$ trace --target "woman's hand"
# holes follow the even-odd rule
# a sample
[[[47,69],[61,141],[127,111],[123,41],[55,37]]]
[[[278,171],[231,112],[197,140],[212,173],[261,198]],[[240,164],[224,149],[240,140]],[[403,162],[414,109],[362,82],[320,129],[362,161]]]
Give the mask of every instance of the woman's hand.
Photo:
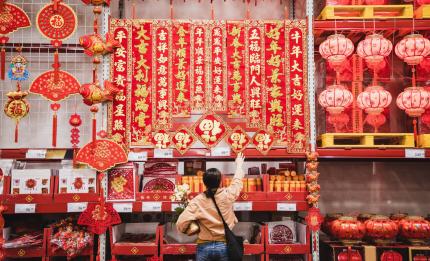
[[[237,154],[237,157],[235,161],[236,165],[237,170],[238,169],[242,169],[244,162],[245,158],[243,154],[243,152],[242,154],[241,152]]]

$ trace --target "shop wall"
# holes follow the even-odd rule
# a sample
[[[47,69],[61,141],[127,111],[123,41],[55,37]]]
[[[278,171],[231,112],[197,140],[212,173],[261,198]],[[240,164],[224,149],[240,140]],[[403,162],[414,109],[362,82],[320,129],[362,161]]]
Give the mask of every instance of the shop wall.
[[[325,161],[320,163],[319,172],[321,173],[319,181],[321,188],[321,193],[320,208],[323,213],[328,213],[341,212],[346,214],[363,213],[377,213],[388,214],[396,212],[424,215],[430,214],[430,196],[428,191],[430,187],[430,162],[393,161],[385,162],[357,161]]]

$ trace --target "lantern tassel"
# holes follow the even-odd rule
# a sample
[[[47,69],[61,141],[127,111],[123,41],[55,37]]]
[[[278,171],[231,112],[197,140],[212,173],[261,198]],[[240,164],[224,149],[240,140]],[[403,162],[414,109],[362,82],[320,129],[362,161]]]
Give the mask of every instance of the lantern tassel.
[[[15,134],[14,132],[15,136],[14,139],[15,143],[18,143],[19,129],[19,121],[16,121],[15,130]]]
[[[2,48],[1,51],[0,59],[1,65],[1,80],[4,80],[5,78],[5,69],[6,57],[6,53],[5,48]]]
[[[52,146],[55,147],[56,147],[57,143],[57,114],[58,113],[54,112],[52,122],[53,129],[51,130],[53,131],[52,134]]]
[[[417,120],[415,117],[413,120],[413,125],[414,137],[415,145],[417,148],[418,144],[418,140],[417,125]]]
[[[92,141],[96,141],[96,132],[97,124],[96,115],[94,112],[92,122]]]

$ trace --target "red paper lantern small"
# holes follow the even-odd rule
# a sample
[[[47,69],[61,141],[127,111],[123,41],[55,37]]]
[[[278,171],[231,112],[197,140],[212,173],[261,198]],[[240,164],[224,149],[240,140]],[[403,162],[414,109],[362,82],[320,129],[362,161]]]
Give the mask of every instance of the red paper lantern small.
[[[357,243],[359,241],[364,237],[365,233],[365,228],[364,224],[355,218],[356,217],[343,216],[334,221],[331,226],[331,231],[334,237],[341,241],[345,244]]]
[[[351,92],[345,86],[334,84],[336,85],[331,85],[327,87],[328,88],[321,93],[318,98],[320,105],[324,107],[330,114],[339,114],[352,104],[353,96]]]
[[[397,252],[392,250],[388,250],[383,252],[380,258],[381,261],[403,261],[402,255],[401,254]]]
[[[404,37],[395,47],[395,52],[397,56],[409,65],[417,65],[422,62],[424,58],[430,54],[430,41],[426,38],[425,38],[420,34],[412,34]]]
[[[342,252],[338,254],[338,261],[361,261],[363,260],[361,255],[358,250],[348,248],[348,249],[343,250]]]
[[[328,60],[331,67],[335,69],[341,67],[346,60],[348,56],[352,54],[354,50],[354,45],[351,40],[347,38],[341,34],[335,34],[329,36],[319,47],[319,52],[324,59]]]
[[[390,54],[392,50],[393,46],[390,41],[379,34],[373,34],[366,36],[366,38],[359,43],[357,49],[357,54],[365,60],[369,68],[375,69],[380,67],[379,65],[384,62],[384,58]],[[369,1],[371,0],[366,0]]]
[[[403,110],[411,117],[420,117],[430,105],[430,93],[421,87],[407,87],[403,92],[398,95],[396,102],[398,107]]]
[[[368,114],[366,118],[367,123],[374,127],[376,133],[379,126],[384,124],[386,120],[385,115],[381,114],[385,108],[389,106],[392,100],[392,95],[381,86],[370,86],[365,89],[365,91],[359,94],[357,98],[357,103],[358,107],[364,110]]]
[[[364,222],[366,229],[366,235],[376,242],[379,243],[383,243],[392,242],[396,237],[398,233],[398,226],[396,222],[392,220],[385,216],[374,216],[368,220]]]

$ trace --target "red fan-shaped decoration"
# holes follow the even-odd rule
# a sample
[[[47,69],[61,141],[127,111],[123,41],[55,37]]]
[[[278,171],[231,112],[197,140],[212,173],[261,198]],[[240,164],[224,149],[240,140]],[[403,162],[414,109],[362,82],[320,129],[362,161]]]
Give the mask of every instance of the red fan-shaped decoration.
[[[22,9],[15,5],[7,3],[3,0],[0,3],[0,44],[5,45],[9,39],[7,35],[17,30],[22,28],[26,28],[31,26],[30,20],[28,16]],[[0,76],[3,81],[5,78],[5,61],[6,57],[4,48],[2,48],[0,57],[1,61],[1,71]]]
[[[58,70],[59,71],[53,70],[41,74],[34,80],[30,87],[30,92],[42,95],[45,98],[49,100],[54,102],[58,102],[66,98],[71,95],[79,93],[80,84],[76,78],[70,74],[64,71]]]
[[[75,13],[72,8],[67,5],[56,0],[52,3],[46,5],[38,12],[36,20],[38,29],[42,35],[58,44],[52,44],[57,47],[64,40],[71,36],[76,30],[77,26],[77,17]]]
[[[117,224],[121,223],[121,219],[119,215],[113,207],[112,204],[89,204],[86,210],[82,212],[78,220],[78,225],[83,225],[88,227],[88,231],[99,235],[104,233],[108,227]]]
[[[122,147],[113,141],[105,139],[93,141],[87,144],[78,152],[76,157],[76,161],[81,163],[88,164],[92,168],[98,171],[102,172],[107,170],[115,166],[115,165],[127,162],[128,160],[127,154]]]
[[[19,29],[29,27],[32,25],[28,16],[22,9],[15,5],[9,3],[5,3],[3,0],[0,4],[0,35],[3,36],[13,32]]]

